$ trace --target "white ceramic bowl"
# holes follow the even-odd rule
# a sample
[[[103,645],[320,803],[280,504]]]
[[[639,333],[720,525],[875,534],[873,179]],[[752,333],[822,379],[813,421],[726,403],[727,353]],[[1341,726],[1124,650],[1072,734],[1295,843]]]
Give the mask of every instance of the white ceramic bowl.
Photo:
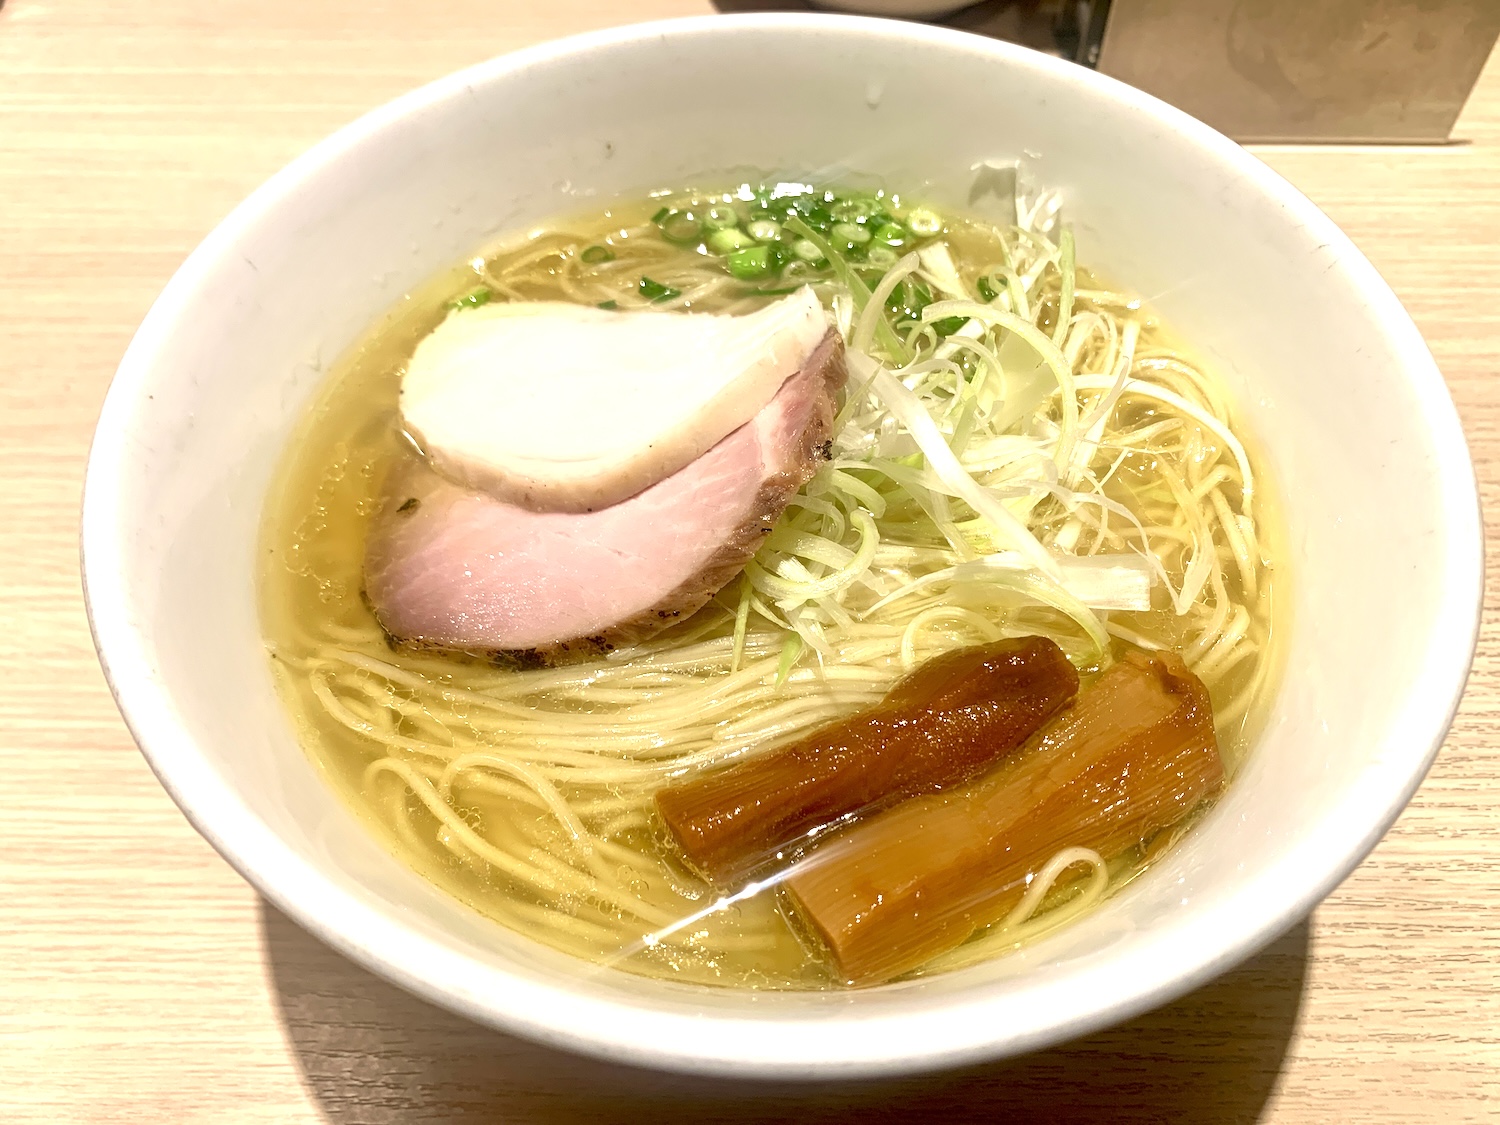
[[[443,79],[370,114],[307,153],[261,188],[204,241],[161,294],[123,360],[103,410],[87,474],[83,530],[85,585],[96,642],[123,715],[163,784],[206,838],[278,907],[356,961],[425,997],[493,1026],[599,1056],[690,1071],[776,1076],[885,1075],[1026,1051],[1129,1017],[1212,978],[1296,922],[1366,855],[1418,786],[1451,721],[1473,653],[1481,591],[1481,543],[1475,482],[1453,406],[1425,345],[1392,293],[1345,235],[1288,184],[1224,137],[1158,101],[1090,71],[991,40],[915,25],[825,16],[755,15],[641,25],[536,47]],[[1176,852],[1088,918],[1016,955],[959,973],[850,993],[762,994],[704,989],[599,973],[509,933],[448,898],[385,853],[319,778],[297,744],[270,677],[255,607],[257,527],[272,466],[328,365],[404,291],[498,235],[629,191],[729,179],[738,170],[865,169],[941,202],[964,206],[977,162],[1022,156],[1036,180],[1063,189],[1083,260],[1145,295],[1225,373],[1287,502],[1287,671],[1268,725],[1238,783]]]

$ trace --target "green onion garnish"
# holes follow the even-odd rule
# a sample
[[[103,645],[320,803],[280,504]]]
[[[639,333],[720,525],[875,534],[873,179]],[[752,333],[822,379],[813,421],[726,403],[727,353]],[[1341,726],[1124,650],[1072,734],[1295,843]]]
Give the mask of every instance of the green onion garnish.
[[[899,259],[899,255],[888,246],[873,243],[866,251],[866,262],[871,266],[882,270],[886,270],[894,266]]]
[[[773,219],[761,219],[750,222],[745,229],[755,241],[765,243],[775,242],[781,235],[781,225]]]
[[[614,260],[615,256],[614,252],[606,246],[598,245],[591,245],[583,250],[580,255],[581,260],[587,264],[596,264]]]
[[[835,243],[845,245],[850,248],[870,242],[872,236],[870,231],[865,227],[851,223],[841,222],[833,225],[829,233],[831,238]]]
[[[709,208],[705,213],[703,219],[707,227],[713,230],[725,229],[737,226],[739,222],[739,216],[732,207],[725,205],[717,205]]]
[[[680,290],[653,280],[648,277],[642,276],[638,286],[639,293],[648,300],[654,302],[670,300],[681,295]]]
[[[804,238],[793,242],[791,246],[791,252],[798,259],[802,261],[815,264],[823,261],[824,257],[820,248],[813,242]]]
[[[830,211],[818,197],[812,195],[800,196],[793,200],[792,208],[794,212],[802,217],[805,222],[819,232],[825,233],[829,231],[834,222]]]
[[[800,635],[794,632],[786,633],[778,665],[775,686],[780,687],[786,680],[802,651],[804,643]]]
[[[904,247],[909,239],[908,231],[900,225],[892,223],[882,225],[875,230],[873,236],[875,241],[889,247],[896,248]]]
[[[822,252],[837,279],[849,289],[857,317],[874,295],[855,269],[851,268],[835,247],[828,244],[804,222],[796,218],[789,218],[787,225],[791,231],[810,242]],[[910,349],[895,333],[884,317],[876,317],[875,337],[885,351],[903,365],[909,361]]]
[[[881,204],[877,199],[870,197],[853,197],[844,199],[834,204],[830,210],[831,217],[836,221],[846,223],[861,222],[881,212]]]
[[[741,280],[753,280],[769,272],[771,267],[771,250],[765,246],[753,246],[748,248],[738,250],[728,255],[727,264],[731,274]]]
[[[903,320],[920,321],[922,312],[932,301],[932,294],[925,284],[908,278],[898,285],[888,298],[886,308],[891,317],[898,322]]]
[[[672,210],[668,209],[665,215],[655,221],[664,237],[673,242],[689,244],[697,242],[701,236],[704,224],[693,212]]]
[[[908,228],[919,237],[929,237],[939,234],[942,230],[944,225],[941,216],[935,212],[925,208],[917,208],[907,213],[905,221]]]
[[[754,245],[754,238],[734,227],[712,230],[706,241],[709,251],[719,255],[728,255]]]
[[[954,316],[929,322],[939,337],[946,337],[957,331],[964,326],[968,318],[961,316]]]
[[[981,297],[986,303],[995,301],[998,296],[998,292],[994,287],[988,275],[982,275],[977,279],[976,286]]]
[[[461,297],[449,303],[449,308],[454,310],[478,307],[488,303],[494,296],[493,291],[484,287],[480,287]]]
[[[601,309],[610,310],[614,310],[618,308],[618,302],[612,298],[598,303],[597,307]]]

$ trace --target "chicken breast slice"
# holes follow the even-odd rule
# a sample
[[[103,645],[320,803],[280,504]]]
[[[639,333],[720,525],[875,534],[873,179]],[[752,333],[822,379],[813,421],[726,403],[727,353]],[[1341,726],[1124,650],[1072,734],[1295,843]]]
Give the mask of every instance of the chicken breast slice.
[[[562,302],[509,302],[455,311],[417,347],[401,385],[401,421],[436,471],[453,482],[519,506],[540,511],[590,512],[621,502],[677,472],[755,416],[805,363],[828,329],[828,319],[811,287],[804,287],[754,313],[741,316],[650,311],[612,311]]]

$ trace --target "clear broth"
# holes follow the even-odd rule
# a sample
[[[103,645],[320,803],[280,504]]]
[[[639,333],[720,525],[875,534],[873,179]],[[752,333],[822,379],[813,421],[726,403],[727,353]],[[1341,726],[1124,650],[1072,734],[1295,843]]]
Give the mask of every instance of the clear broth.
[[[795,926],[770,890],[708,915],[667,942],[620,945],[621,927],[646,928],[584,893],[539,895],[460,840],[392,775],[370,776],[371,763],[383,753],[372,739],[331,716],[314,683],[322,654],[332,648],[386,663],[429,683],[445,700],[440,714],[380,672],[349,672],[357,686],[344,699],[360,721],[390,738],[482,747],[497,737],[493,729],[477,730],[465,694],[525,673],[498,668],[480,655],[403,654],[388,648],[361,589],[365,538],[387,472],[416,454],[398,429],[397,398],[400,376],[417,343],[443,319],[451,302],[473,289],[482,267],[519,260],[554,245],[610,243],[626,261],[632,236],[659,204],[653,200],[565,223],[566,234],[539,232],[460,265],[409,295],[338,363],[290,444],[265,509],[260,592],[264,625],[280,689],[303,745],[329,783],[391,852],[444,890],[498,922],[594,962],[673,979],[756,988],[824,988],[840,986],[822,951]],[[464,788],[452,803],[471,830],[505,843],[543,874],[558,867],[532,851],[566,855],[569,842],[554,813],[500,789]],[[1260,651],[1215,688],[1215,706],[1242,694],[1250,699],[1236,720],[1219,733],[1230,776],[1237,772],[1275,682],[1271,582],[1283,583],[1282,567],[1269,567],[1252,610],[1267,638]],[[718,896],[686,870],[669,839],[648,819],[614,832],[607,861],[625,886],[675,880],[682,901],[709,906]],[[1021,942],[1064,920],[1075,885],[1064,883],[1045,901],[1041,917],[1013,940],[981,932],[969,944],[990,954]],[[1113,617],[1123,628],[1174,649],[1182,644],[1179,618],[1165,609]],[[948,233],[959,263],[994,260],[993,236],[981,225],[957,220]],[[1186,825],[1112,862],[1110,893],[1140,873]],[[1278,525],[1262,483],[1256,510],[1265,555],[1281,561]],[[690,639],[709,616],[720,630],[726,609],[717,601],[671,633]],[[1141,345],[1191,355],[1149,317]],[[511,296],[539,299],[567,297],[556,283],[519,285]],[[652,246],[647,268],[670,274],[675,257]],[[752,307],[756,298],[703,302],[709,311]],[[556,707],[608,715],[567,695]],[[961,950],[919,972],[973,960]],[[868,692],[833,705],[847,712],[870,700]],[[608,818],[607,793],[589,795],[601,812],[594,822]],[[546,699],[545,689],[518,699]]]

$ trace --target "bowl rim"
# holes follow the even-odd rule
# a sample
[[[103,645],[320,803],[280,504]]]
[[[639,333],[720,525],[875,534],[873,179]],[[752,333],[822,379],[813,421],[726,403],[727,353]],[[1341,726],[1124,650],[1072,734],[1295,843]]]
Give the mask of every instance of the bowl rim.
[[[91,633],[107,682],[128,728],[160,782],[200,834],[257,890],[286,914],[351,960],[417,995],[497,1029],[606,1060],[696,1074],[791,1080],[888,1076],[954,1066],[1038,1049],[1125,1020],[1186,993],[1255,952],[1297,922],[1361,862],[1401,812],[1429,769],[1458,708],[1477,643],[1483,590],[1483,544],[1477,483],[1456,409],[1431,354],[1397,297],[1347,236],[1289,182],[1228,138],[1165,102],[1097,72],[1015,45],[955,30],[891,20],[830,14],[749,12],[639,23],[580,34],[507,53],[435,80],[367,113],[298,156],[248,196],[193,251],[156,299],[119,364],[100,413],[85,475],[80,544],[83,587]],[[792,33],[814,29],[859,38],[914,40],[942,49],[987,55],[994,63],[1071,81],[1169,128],[1235,171],[1311,230],[1384,322],[1387,342],[1420,402],[1419,425],[1432,436],[1450,549],[1434,631],[1448,640],[1429,662],[1385,739],[1393,752],[1382,758],[1283,860],[1249,880],[1215,910],[1187,916],[1143,944],[1124,985],[1114,980],[1101,1004],[1076,985],[1098,983],[1084,966],[1066,994],[1047,993],[1058,1013],[1020,1028],[995,1026],[992,1001],[945,997],[926,1011],[816,1018],[816,1037],[793,1033],[787,1020],[656,1011],[530,981],[478,962],[346,892],[280,839],[200,756],[132,618],[122,559],[128,550],[121,479],[156,357],[168,348],[182,309],[226,249],[321,170],[407,115],[461,95],[466,86],[597,50],[698,35],[732,36],[747,30]]]

